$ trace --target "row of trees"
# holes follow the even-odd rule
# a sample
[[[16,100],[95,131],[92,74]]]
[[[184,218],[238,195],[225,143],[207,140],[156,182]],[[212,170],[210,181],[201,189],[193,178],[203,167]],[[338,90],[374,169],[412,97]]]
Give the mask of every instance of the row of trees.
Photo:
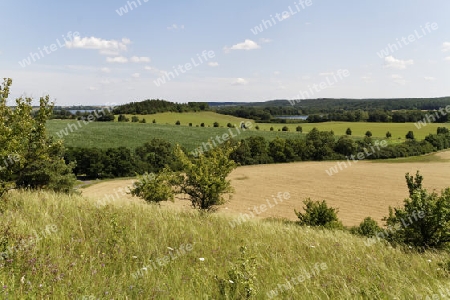
[[[140,102],[133,102],[115,107],[113,111],[115,115],[116,114],[136,114],[140,115],[153,114],[165,112],[192,112],[205,111],[210,109],[208,103],[202,102],[189,102],[186,104],[175,103],[163,100],[155,99],[151,100],[147,100]]]
[[[411,139],[401,144],[387,145],[381,146],[381,142],[373,140],[369,135],[360,140],[353,139],[348,136],[336,137],[333,132],[321,131],[314,129],[303,137],[298,137],[290,139],[279,138],[269,141],[260,136],[253,136],[239,140],[229,140],[234,149],[230,153],[230,158],[239,165],[248,165],[278,163],[301,161],[345,160],[349,157],[366,151],[371,153],[364,159],[380,159],[415,156],[450,148],[450,134],[446,128],[439,128],[437,134],[430,134],[422,142]],[[175,147],[171,143],[161,139],[154,139],[135,149],[131,149],[124,147],[104,149],[92,148],[68,148],[65,155],[66,163],[75,165],[73,171],[78,176],[85,176],[89,178],[108,178],[133,176],[137,173],[142,174],[146,172],[158,172],[168,165],[173,172],[180,170],[182,164],[174,154]]]

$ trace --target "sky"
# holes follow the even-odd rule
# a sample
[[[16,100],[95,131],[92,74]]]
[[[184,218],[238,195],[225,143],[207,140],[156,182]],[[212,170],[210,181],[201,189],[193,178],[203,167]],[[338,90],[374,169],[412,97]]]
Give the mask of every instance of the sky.
[[[0,27],[2,31],[0,46],[0,77],[14,79],[10,100],[23,96],[38,98],[48,94],[56,105],[101,105],[120,104],[148,99],[163,99],[175,102],[204,101],[213,102],[221,101],[250,102],[279,99],[352,98],[406,98],[450,96],[450,17],[450,0],[388,0],[368,1],[346,0],[261,0],[257,1],[177,0],[168,1],[156,0],[89,0],[67,1],[45,0],[2,0],[0,12]]]

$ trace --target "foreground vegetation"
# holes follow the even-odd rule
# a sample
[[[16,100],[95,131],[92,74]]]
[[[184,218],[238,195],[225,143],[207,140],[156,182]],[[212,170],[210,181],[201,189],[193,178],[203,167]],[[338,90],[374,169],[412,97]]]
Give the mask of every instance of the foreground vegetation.
[[[243,299],[247,286],[253,286],[255,299],[268,299],[278,287],[278,299],[348,299],[353,298],[380,299],[431,299],[434,294],[444,299],[450,294],[449,275],[439,264],[450,260],[449,253],[431,251],[419,254],[412,251],[406,253],[382,243],[365,246],[365,239],[339,231],[324,231],[276,221],[248,221],[232,229],[228,225],[230,219],[215,215],[193,213],[178,213],[138,202],[100,208],[94,207],[94,202],[79,196],[67,196],[44,192],[16,192],[8,194],[6,207],[2,205],[0,222],[2,247],[19,246],[21,241],[27,243],[12,253],[8,259],[0,261],[0,296],[9,299],[33,298],[42,299],[79,299],[84,296],[96,299],[222,299],[219,282],[224,283],[228,295],[235,284]],[[289,289],[280,286],[303,274],[306,279]],[[239,273],[254,274],[254,280],[229,281]],[[317,275],[307,280],[306,272],[311,274],[317,264],[327,264]],[[243,270],[238,265],[243,260],[249,261],[248,268]],[[241,245],[247,248],[243,257],[240,250]]]

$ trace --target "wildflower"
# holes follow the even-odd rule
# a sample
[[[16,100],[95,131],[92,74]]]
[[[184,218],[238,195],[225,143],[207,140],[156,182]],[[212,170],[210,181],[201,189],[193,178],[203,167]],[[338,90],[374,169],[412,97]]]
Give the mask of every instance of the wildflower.
[[[145,267],[143,267],[142,270],[147,271],[147,268]]]
[[[23,285],[25,279],[25,275],[21,277],[20,281]]]
[[[228,281],[232,284],[235,283],[231,280]]]
[[[171,251],[174,251],[174,249],[170,247],[166,247]]]
[[[206,259],[204,258],[199,258],[200,261],[204,261]]]
[[[132,258],[137,259],[139,257],[136,256],[132,256]]]

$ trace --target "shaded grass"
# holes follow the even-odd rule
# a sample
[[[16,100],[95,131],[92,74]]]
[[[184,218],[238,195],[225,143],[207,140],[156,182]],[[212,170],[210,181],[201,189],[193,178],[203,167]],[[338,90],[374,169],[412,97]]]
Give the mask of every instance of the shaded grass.
[[[450,159],[446,159],[439,156],[438,155],[439,152],[436,152],[432,153],[419,156],[408,157],[402,158],[386,159],[374,160],[370,160],[370,162],[377,163],[430,163],[449,162],[450,160]],[[450,150],[443,150],[442,152],[447,152]]]
[[[448,286],[448,275],[438,268],[437,263],[450,259],[450,254],[441,252],[405,253],[381,243],[366,247],[363,239],[338,231],[325,231],[301,227],[281,221],[249,221],[232,229],[228,224],[232,219],[216,215],[201,215],[195,212],[176,212],[138,201],[101,208],[96,208],[90,200],[77,196],[70,196],[39,192],[16,192],[7,196],[7,212],[0,217],[0,229],[10,228],[6,237],[9,245],[14,244],[21,238],[29,238],[35,230],[39,232],[49,224],[55,225],[58,230],[25,249],[15,252],[8,261],[0,261],[0,294],[2,298],[21,299],[78,299],[83,296],[105,299],[221,299],[215,276],[227,279],[227,272],[238,262],[240,246],[247,246],[249,255],[255,257],[257,266],[256,279],[257,299],[267,299],[267,293],[286,281],[310,271],[316,263],[326,264],[327,269],[280,294],[280,299],[422,299],[426,295],[437,294],[440,287]],[[169,255],[171,251],[189,243],[193,245],[192,249],[165,265],[143,272],[143,276],[135,279],[132,274],[155,261]]]

